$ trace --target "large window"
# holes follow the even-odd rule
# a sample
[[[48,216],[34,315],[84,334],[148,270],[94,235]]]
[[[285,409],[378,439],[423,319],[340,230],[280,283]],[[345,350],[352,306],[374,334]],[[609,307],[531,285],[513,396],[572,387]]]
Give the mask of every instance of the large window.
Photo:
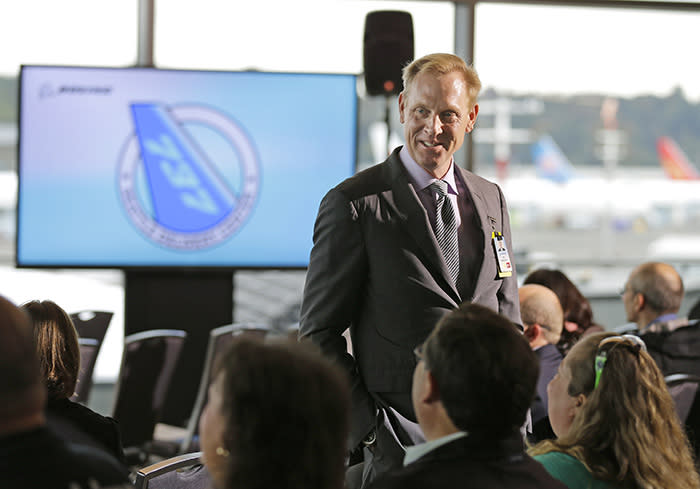
[[[20,64],[67,64],[109,66],[124,66],[136,63],[138,0],[63,0],[59,2],[51,0],[14,0],[3,2],[0,18],[0,43],[3,47],[0,59],[0,76],[17,76]]]
[[[525,252],[544,252],[570,259],[636,260],[649,257],[691,256],[682,241],[669,240],[670,234],[688,237],[700,227],[700,182],[673,178],[697,178],[700,159],[700,114],[696,108],[700,98],[700,74],[691,61],[691,48],[700,44],[700,13],[620,9],[526,6],[483,4],[476,8],[475,60],[486,89],[482,97],[482,110],[475,135],[477,141],[476,170],[502,182],[510,203],[517,240]],[[689,157],[686,162],[679,148]]]
[[[297,71],[359,73],[363,71],[362,51],[365,15],[372,10],[401,10],[410,12],[413,19],[416,55],[437,51],[452,51],[454,43],[454,5],[450,2],[414,1],[311,0],[291,2],[276,1],[234,2],[222,0],[199,0],[194,8],[192,2],[187,0],[161,0],[156,2],[156,15],[154,57],[158,66],[210,69],[251,69],[271,71]]]

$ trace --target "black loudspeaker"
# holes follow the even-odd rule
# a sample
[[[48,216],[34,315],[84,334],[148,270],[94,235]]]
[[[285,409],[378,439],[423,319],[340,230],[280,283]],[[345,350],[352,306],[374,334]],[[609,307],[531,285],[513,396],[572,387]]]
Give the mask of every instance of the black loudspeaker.
[[[414,40],[412,18],[410,13],[401,11],[375,11],[367,14],[365,24],[363,52],[365,84],[368,95],[395,95],[400,93],[402,89],[402,70],[404,66],[414,59]]]

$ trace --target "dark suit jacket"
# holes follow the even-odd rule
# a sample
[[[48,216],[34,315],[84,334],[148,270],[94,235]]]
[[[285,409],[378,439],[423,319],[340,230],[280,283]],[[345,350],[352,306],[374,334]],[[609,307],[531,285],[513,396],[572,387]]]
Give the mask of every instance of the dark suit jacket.
[[[415,420],[410,400],[411,382],[415,361],[412,350],[424,340],[440,318],[466,300],[478,303],[500,312],[515,322],[520,322],[516,276],[499,280],[491,236],[492,231],[502,232],[511,251],[510,225],[505,201],[498,185],[456,167],[472,198],[482,235],[483,259],[477,266],[479,272],[472,297],[461,297],[453,284],[425,211],[399,158],[398,147],[386,161],[359,173],[329,191],[321,203],[314,231],[314,240],[301,309],[300,336],[310,338],[328,354],[339,360],[351,375],[353,395],[352,428],[349,443],[354,448],[376,424],[376,399],[387,399],[407,418]],[[342,333],[350,327],[354,358],[348,354]]]
[[[681,317],[668,322],[654,323],[642,332],[638,333],[641,339],[645,342],[648,352],[656,362],[665,377],[675,373],[682,373],[700,375],[700,321]]]
[[[547,416],[547,406],[548,402],[547,389],[547,385],[555,375],[563,357],[555,345],[548,344],[534,351],[538,357],[540,365],[540,371],[538,379],[535,399],[532,406],[532,422],[536,423]]]
[[[109,455],[95,448],[69,443],[60,438],[45,426],[31,430],[0,437],[0,489],[86,489],[96,487],[129,487],[128,471]]]
[[[567,487],[548,474],[542,465],[534,460],[524,452],[522,440],[518,432],[509,438],[499,442],[475,440],[469,437],[458,439],[439,447],[401,469],[394,470],[379,477],[370,485],[370,489],[423,489],[438,488],[442,489],[456,487],[474,489],[561,489]]]
[[[126,464],[126,460],[121,442],[121,438],[118,424],[114,419],[100,415],[83,405],[65,398],[61,399],[49,399],[46,408],[47,425],[66,440],[75,443],[99,448],[109,453],[122,463]]]

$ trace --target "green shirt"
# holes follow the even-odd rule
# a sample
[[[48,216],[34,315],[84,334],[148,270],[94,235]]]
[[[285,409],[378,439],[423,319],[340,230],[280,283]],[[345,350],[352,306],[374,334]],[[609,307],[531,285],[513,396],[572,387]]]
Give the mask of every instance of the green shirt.
[[[551,475],[565,484],[570,489],[616,489],[618,486],[610,482],[595,479],[583,464],[575,458],[565,453],[553,451],[545,454],[534,456],[533,458],[542,464]]]

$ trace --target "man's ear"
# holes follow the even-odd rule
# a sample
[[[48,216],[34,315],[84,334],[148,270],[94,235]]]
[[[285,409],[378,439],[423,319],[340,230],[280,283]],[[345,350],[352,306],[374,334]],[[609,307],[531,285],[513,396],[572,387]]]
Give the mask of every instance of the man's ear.
[[[404,91],[403,91],[399,93],[398,101],[399,109],[400,123],[404,124],[405,120],[404,114],[405,104],[405,98]]]
[[[634,303],[636,306],[637,310],[641,310],[645,307],[647,302],[645,297],[642,293],[638,292],[636,292],[634,297],[633,298]]]
[[[467,133],[471,132],[474,128],[477,117],[479,110],[479,105],[475,104],[473,108],[469,113],[468,115],[469,119],[466,126],[465,131]]]
[[[523,325],[524,327],[523,335],[531,342],[539,336],[541,332],[541,327],[537,323],[530,325]]]
[[[440,393],[439,388],[435,379],[431,371],[426,371],[426,382],[427,386],[424,397],[426,403],[430,403],[440,401]]]

